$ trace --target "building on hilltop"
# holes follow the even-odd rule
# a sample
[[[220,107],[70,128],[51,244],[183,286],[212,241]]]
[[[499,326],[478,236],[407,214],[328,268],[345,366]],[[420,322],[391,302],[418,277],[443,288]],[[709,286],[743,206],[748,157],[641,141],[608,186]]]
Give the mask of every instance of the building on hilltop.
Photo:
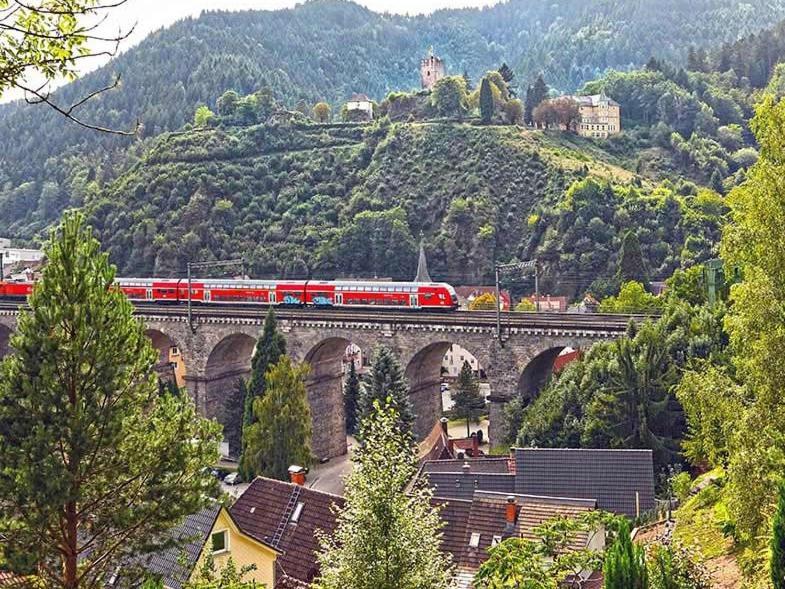
[[[580,136],[595,138],[606,138],[621,132],[620,104],[603,93],[597,95],[571,97],[578,103],[580,115],[580,122],[578,126],[578,132]]]
[[[373,101],[365,94],[359,94],[355,93],[345,105],[345,120],[354,122],[369,121],[373,120],[374,112]]]
[[[443,79],[446,75],[446,69],[444,63],[439,57],[434,55],[432,47],[430,47],[428,56],[422,59],[420,67],[421,85],[422,89],[432,90],[438,80]]]

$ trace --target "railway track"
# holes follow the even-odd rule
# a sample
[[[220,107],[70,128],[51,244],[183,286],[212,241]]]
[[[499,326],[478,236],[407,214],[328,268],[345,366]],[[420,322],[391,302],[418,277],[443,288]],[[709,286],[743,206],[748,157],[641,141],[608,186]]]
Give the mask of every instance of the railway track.
[[[281,320],[326,320],[356,323],[424,324],[459,325],[482,327],[496,327],[496,313],[492,311],[476,311],[432,312],[362,309],[276,308],[276,317]],[[637,315],[558,313],[518,313],[504,312],[500,315],[503,328],[600,330],[604,331],[621,332],[625,330],[630,320],[641,322],[654,317],[649,315]],[[232,305],[212,306],[194,305],[193,314],[196,319],[218,318],[263,319],[267,308],[244,305]],[[143,316],[187,317],[187,308],[183,305],[136,304],[136,314]],[[0,301],[0,311],[17,310],[21,304],[11,301]]]

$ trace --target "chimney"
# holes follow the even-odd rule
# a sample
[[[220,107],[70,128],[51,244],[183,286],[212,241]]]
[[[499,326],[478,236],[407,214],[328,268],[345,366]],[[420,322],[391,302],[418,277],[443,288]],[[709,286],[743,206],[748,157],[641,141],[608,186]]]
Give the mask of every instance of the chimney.
[[[479,458],[479,438],[476,432],[474,432],[471,437],[472,439],[472,458]]]
[[[505,515],[506,523],[506,532],[514,532],[517,518],[517,505],[514,496],[508,496],[506,500],[506,511]]]
[[[290,476],[290,480],[293,484],[301,486],[305,486],[306,476],[306,471],[303,467],[296,465],[291,465],[288,470]]]
[[[471,470],[471,467],[469,463],[467,462],[462,465],[462,471],[464,475],[466,475],[470,474]]]
[[[442,417],[440,420],[442,431],[445,436],[449,437],[448,430],[448,420],[446,417]]]

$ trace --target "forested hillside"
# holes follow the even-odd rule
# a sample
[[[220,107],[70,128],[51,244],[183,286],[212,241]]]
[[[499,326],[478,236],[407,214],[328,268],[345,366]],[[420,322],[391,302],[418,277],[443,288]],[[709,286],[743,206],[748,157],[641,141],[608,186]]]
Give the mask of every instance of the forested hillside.
[[[612,278],[623,234],[629,226],[638,226],[643,256],[653,278],[667,276],[683,262],[701,261],[713,255],[723,206],[716,196],[688,184],[657,187],[617,166],[611,157],[584,140],[506,127],[484,127],[451,123],[378,124],[370,125],[262,125],[198,130],[162,136],[122,177],[102,190],[91,191],[86,204],[103,243],[123,274],[181,275],[188,259],[223,259],[246,256],[254,276],[304,277],[383,276],[409,280],[415,271],[418,238],[424,236],[433,277],[461,284],[490,280],[494,260],[542,258],[545,268],[542,285],[552,292],[578,295],[595,280]]]
[[[56,93],[65,104],[111,81],[113,74],[122,74],[122,87],[81,107],[81,118],[117,128],[129,128],[138,117],[142,123],[142,138],[183,127],[199,103],[212,104],[226,88],[235,88],[241,95],[267,86],[290,108],[302,99],[309,105],[320,99],[336,104],[358,90],[380,100],[389,92],[417,86],[419,60],[432,45],[453,73],[467,72],[472,79],[506,61],[514,68],[521,87],[542,70],[550,84],[560,90],[571,90],[611,68],[626,69],[643,64],[651,55],[683,62],[687,45],[712,46],[739,38],[785,16],[785,0],[772,0],[755,6],[724,0],[641,2],[630,0],[571,0],[560,2],[514,0],[483,10],[452,10],[419,17],[380,15],[343,0],[314,0],[292,10],[237,13],[212,12],[156,33],[106,66]],[[37,203],[41,221],[26,229],[37,229],[58,214],[63,204],[97,177],[110,180],[124,165],[124,149],[131,140],[86,131],[65,121],[51,110],[20,105],[0,105],[0,202],[5,212],[0,231],[18,230],[18,206],[27,215]]]

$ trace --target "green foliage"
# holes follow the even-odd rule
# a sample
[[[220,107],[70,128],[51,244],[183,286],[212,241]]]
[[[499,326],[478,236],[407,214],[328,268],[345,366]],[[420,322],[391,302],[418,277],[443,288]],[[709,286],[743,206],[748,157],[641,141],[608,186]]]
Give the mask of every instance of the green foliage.
[[[431,94],[432,103],[439,115],[443,117],[462,119],[466,107],[467,91],[464,79],[460,76],[446,76],[438,81],[435,85]]]
[[[523,122],[523,103],[517,99],[512,99],[504,104],[504,116],[505,120],[508,124],[515,125],[519,124]]]
[[[215,115],[208,107],[204,105],[200,105],[196,110],[194,116],[194,125],[197,127],[204,127],[208,126],[215,117]]]
[[[308,467],[312,461],[311,449],[312,423],[305,382],[309,369],[308,365],[295,365],[289,357],[284,355],[265,374],[265,396],[254,399],[253,406],[254,422],[245,428],[245,442],[244,453],[248,466],[247,472],[285,481],[289,479],[288,468],[293,465]]]
[[[566,578],[586,570],[597,570],[601,565],[603,554],[585,549],[575,549],[571,544],[576,534],[589,533],[607,525],[609,532],[619,525],[616,517],[600,512],[590,512],[574,518],[557,517],[547,521],[534,529],[535,539],[509,537],[489,550],[489,557],[481,566],[474,579],[476,589],[504,589],[509,587],[532,589],[559,589]]]
[[[511,423],[519,425],[517,442],[522,446],[536,445],[541,447],[650,448],[654,451],[656,471],[680,460],[679,451],[684,432],[682,409],[672,390],[680,381],[683,369],[697,359],[711,359],[720,354],[726,342],[721,328],[723,317],[721,312],[711,313],[704,309],[691,310],[681,305],[673,305],[657,322],[646,322],[616,342],[593,345],[579,360],[569,364],[560,375],[552,379],[532,404],[510,416]]]
[[[771,554],[770,559],[770,576],[772,583],[774,589],[781,589],[785,588],[785,482],[780,482],[776,510],[773,517],[770,547]]]
[[[458,379],[453,397],[454,404],[453,413],[456,418],[466,420],[467,434],[467,438],[471,435],[470,428],[470,421],[477,421],[482,414],[485,408],[485,400],[481,394],[479,388],[479,384],[474,376],[472,368],[468,361],[464,361]]]
[[[534,111],[549,95],[549,88],[545,82],[542,74],[539,74],[534,83],[527,88],[524,105],[524,121],[528,124],[532,124],[534,121],[533,115]]]
[[[618,295],[605,298],[600,302],[599,311],[605,313],[647,313],[659,311],[662,307],[662,300],[648,293],[640,282],[631,281],[623,284]]]
[[[642,284],[644,288],[648,286],[648,278],[642,255],[640,242],[636,232],[632,230],[628,230],[624,235],[622,239],[621,249],[616,277],[620,284],[634,281]]]
[[[253,580],[244,580],[248,574],[256,570],[256,565],[252,564],[238,568],[233,558],[229,557],[225,565],[219,568],[216,567],[212,553],[208,551],[198,570],[194,572],[193,577],[184,584],[184,589],[267,589],[266,585],[257,583]],[[148,588],[143,585],[143,589],[154,589]],[[164,589],[161,584],[160,589]]]
[[[641,546],[634,544],[631,539],[629,525],[624,521],[615,540],[606,553],[603,569],[604,581],[604,589],[649,589],[649,583],[644,550]]]
[[[491,83],[487,77],[483,77],[480,88],[479,104],[482,122],[485,124],[490,124],[493,118],[494,112],[494,103],[493,94],[491,88]]]
[[[216,485],[205,469],[217,459],[218,430],[215,424],[199,417],[188,395],[159,395],[154,369],[158,356],[133,313],[133,306],[120,291],[111,288],[116,273],[79,213],[70,213],[49,239],[42,278],[29,299],[30,311],[22,311],[11,343],[13,354],[5,357],[0,366],[0,530],[6,551],[27,555],[34,563],[50,563],[38,571],[47,584],[69,588],[101,586],[118,561],[158,550],[166,533],[184,517],[205,506]]]
[[[406,488],[418,470],[412,437],[400,435],[401,417],[392,406],[377,401],[361,423],[361,437],[364,443],[354,452],[355,467],[346,479],[346,504],[338,511],[336,532],[332,535],[319,534],[321,549],[319,554],[320,576],[314,583],[318,589],[445,589],[450,586],[451,564],[439,549],[443,525],[437,510],[431,505],[432,493],[429,487],[417,485],[407,493]]]
[[[331,113],[331,109],[330,105],[324,102],[318,102],[313,108],[313,112],[314,118],[317,122],[322,123],[327,123],[330,119]]]
[[[356,435],[358,428],[358,406],[361,388],[360,384],[360,380],[357,373],[354,361],[352,359],[349,363],[349,369],[345,379],[343,391],[344,407],[346,430],[348,434]]]
[[[399,360],[390,348],[380,345],[375,348],[372,355],[371,370],[362,383],[358,403],[358,423],[362,426],[363,421],[374,413],[376,405],[388,406],[393,409],[398,422],[398,433],[403,437],[411,437],[416,416],[413,411],[413,407],[409,398],[409,387]]]
[[[255,399],[264,398],[267,373],[286,353],[286,344],[284,336],[278,330],[272,306],[267,312],[261,333],[254,349],[251,362],[251,373],[249,379],[241,384],[240,396],[243,400],[242,433],[242,450],[239,462],[239,470],[244,480],[250,480],[259,473],[254,468],[259,463],[256,459],[251,457],[248,447],[250,442],[250,427],[256,420],[254,408]]]
[[[667,545],[655,544],[649,548],[649,552],[647,556],[647,564],[650,589],[711,589],[712,585],[711,578],[705,568],[697,563],[697,556],[685,548],[674,544]]]

